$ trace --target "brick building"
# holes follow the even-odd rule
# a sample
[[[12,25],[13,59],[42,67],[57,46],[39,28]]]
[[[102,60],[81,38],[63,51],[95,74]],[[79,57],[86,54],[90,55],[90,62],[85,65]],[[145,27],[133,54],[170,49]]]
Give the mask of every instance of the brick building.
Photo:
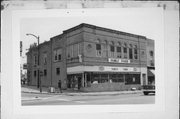
[[[63,89],[75,89],[85,91],[99,91],[122,90],[129,90],[134,87],[138,89],[142,86],[140,85],[148,84],[148,72],[149,62],[154,62],[154,56],[150,57],[148,54],[150,50],[154,53],[154,41],[146,38],[146,37],[109,29],[83,23],[79,25],[64,31],[59,35],[51,38],[50,41],[45,42],[39,45],[39,52],[40,62],[39,66],[37,65],[38,57],[38,47],[35,45],[31,46],[27,54],[28,74],[29,85],[40,85],[50,87],[58,87],[58,81],[61,80]],[[38,78],[38,74],[41,74],[40,78]]]

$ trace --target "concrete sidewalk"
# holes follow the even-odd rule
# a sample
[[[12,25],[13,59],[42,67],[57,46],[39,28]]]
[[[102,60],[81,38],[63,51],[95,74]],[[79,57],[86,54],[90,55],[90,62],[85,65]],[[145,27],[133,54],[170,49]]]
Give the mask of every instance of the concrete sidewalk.
[[[39,88],[38,88],[34,86],[22,86],[21,88],[21,92],[25,93],[29,93],[42,94],[57,95],[61,95],[76,96],[93,96],[108,95],[113,95],[128,94],[141,94],[142,92],[141,90],[129,91],[113,91],[97,92],[83,92],[75,90],[65,90],[61,91],[64,93],[59,93],[58,89],[56,89],[54,93],[50,93],[48,88],[46,87],[42,87],[42,92],[40,92]]]

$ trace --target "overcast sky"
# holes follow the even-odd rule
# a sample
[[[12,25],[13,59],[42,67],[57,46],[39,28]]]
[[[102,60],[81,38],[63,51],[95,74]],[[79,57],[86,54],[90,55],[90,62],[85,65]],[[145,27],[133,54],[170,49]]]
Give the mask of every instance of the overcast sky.
[[[51,37],[61,34],[62,34],[63,31],[80,24],[82,23],[86,23],[112,29],[130,33],[135,34],[146,36],[146,37],[151,39],[158,40],[159,34],[162,31],[159,31],[163,29],[161,27],[162,22],[163,22],[161,18],[163,16],[160,16],[154,12],[145,12],[136,10],[134,11],[122,12],[120,13],[116,16],[97,16],[94,12],[94,16],[83,16],[79,17],[73,16],[54,18],[50,17],[32,18],[25,18],[21,20],[20,28],[21,36],[21,41],[23,41],[23,56],[25,56],[25,54],[30,45],[31,44],[35,42],[37,43],[37,39],[35,37],[31,36],[26,36],[27,33],[31,33],[35,35],[39,35],[40,37],[40,43],[44,42],[45,41],[49,41]],[[25,57],[24,60],[25,62]]]

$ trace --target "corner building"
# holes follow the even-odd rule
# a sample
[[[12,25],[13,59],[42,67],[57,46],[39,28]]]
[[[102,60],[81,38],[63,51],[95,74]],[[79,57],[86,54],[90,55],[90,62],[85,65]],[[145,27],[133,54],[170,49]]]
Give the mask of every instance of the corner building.
[[[27,55],[28,73],[29,85],[39,85],[40,81],[42,86],[53,87],[58,87],[58,80],[62,80],[62,87],[65,89],[69,89],[87,91],[104,91],[125,90],[129,90],[134,87],[138,89],[143,85],[148,84],[147,63],[147,44],[148,39],[146,37],[109,29],[83,23],[79,25],[64,31],[63,33],[50,39],[50,41],[43,43],[39,45],[39,50],[40,64],[39,66],[40,72],[44,74],[38,80],[37,68],[39,68],[35,65],[37,61],[37,46],[31,46],[29,51]]]

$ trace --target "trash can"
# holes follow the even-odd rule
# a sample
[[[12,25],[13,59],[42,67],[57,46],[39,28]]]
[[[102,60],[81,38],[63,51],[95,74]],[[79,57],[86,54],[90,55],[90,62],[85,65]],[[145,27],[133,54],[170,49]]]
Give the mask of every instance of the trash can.
[[[55,93],[55,88],[53,87],[49,87],[49,92],[51,93]]]

